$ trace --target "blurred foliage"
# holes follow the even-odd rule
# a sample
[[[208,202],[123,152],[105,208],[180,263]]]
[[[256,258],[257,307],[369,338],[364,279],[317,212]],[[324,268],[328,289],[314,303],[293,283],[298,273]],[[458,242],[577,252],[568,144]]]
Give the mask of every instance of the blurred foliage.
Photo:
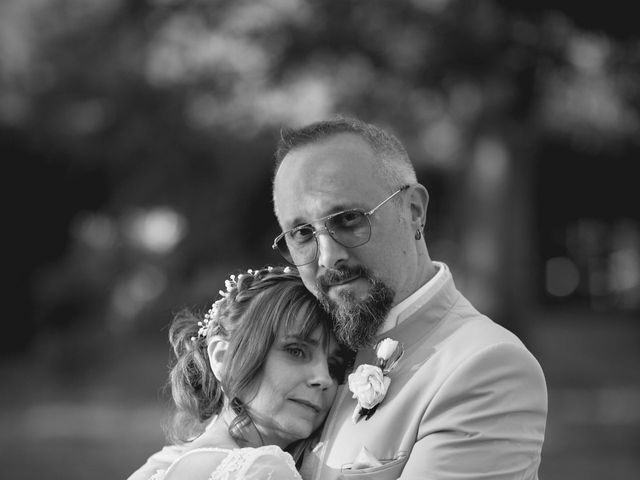
[[[13,345],[25,345],[37,332],[77,332],[72,347],[102,343],[105,333],[141,329],[158,333],[180,305],[205,306],[229,270],[279,261],[268,248],[277,229],[269,198],[272,154],[280,127],[306,123],[341,111],[391,129],[404,141],[423,181],[432,191],[432,218],[427,235],[440,257],[465,271],[494,269],[488,279],[504,278],[493,296],[517,303],[521,281],[512,282],[536,258],[525,240],[532,196],[526,185],[541,144],[559,142],[574,152],[605,157],[613,152],[637,153],[640,146],[640,39],[578,26],[560,10],[519,8],[511,2],[446,0],[347,1],[262,0],[6,0],[0,3],[0,147],[6,164],[36,204],[20,200],[8,220],[18,227],[12,251],[16,281],[11,312],[26,319],[13,333]],[[496,198],[484,205],[495,218],[484,227],[477,225],[483,216],[475,210],[486,172],[495,171],[504,190],[489,189]],[[492,261],[474,259],[474,247]],[[489,235],[487,250],[481,249],[483,235]],[[486,290],[478,297],[493,298]]]

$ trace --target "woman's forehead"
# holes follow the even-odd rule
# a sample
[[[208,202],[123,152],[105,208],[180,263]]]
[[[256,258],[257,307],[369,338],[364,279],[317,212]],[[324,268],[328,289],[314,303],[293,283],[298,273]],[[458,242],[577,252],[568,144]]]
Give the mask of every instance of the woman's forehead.
[[[296,337],[301,340],[311,343],[326,344],[331,334],[330,326],[327,318],[323,318],[322,313],[319,308],[314,308],[308,303],[298,310],[295,315],[289,315],[286,322],[283,322],[279,330],[279,335],[282,336]]]

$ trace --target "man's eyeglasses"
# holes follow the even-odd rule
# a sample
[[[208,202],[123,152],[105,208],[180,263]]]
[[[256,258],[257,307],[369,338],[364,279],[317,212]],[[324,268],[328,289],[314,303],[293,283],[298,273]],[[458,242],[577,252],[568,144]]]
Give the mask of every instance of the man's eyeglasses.
[[[368,212],[361,209],[351,209],[331,214],[315,221],[312,223],[324,223],[324,228],[317,229],[310,223],[300,225],[278,235],[271,246],[289,263],[296,266],[303,266],[315,261],[318,255],[318,235],[324,231],[328,233],[332,239],[344,247],[351,248],[362,246],[371,239],[371,226],[370,217],[383,205],[400,193],[409,188],[409,185],[404,185]]]

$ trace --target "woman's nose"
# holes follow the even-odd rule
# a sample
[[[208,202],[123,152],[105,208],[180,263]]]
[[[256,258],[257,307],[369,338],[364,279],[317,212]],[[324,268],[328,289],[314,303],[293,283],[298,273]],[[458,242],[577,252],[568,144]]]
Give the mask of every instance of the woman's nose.
[[[310,369],[308,381],[308,385],[312,387],[318,387],[324,390],[330,387],[334,384],[334,380],[331,375],[326,357],[324,358],[319,358],[310,365]]]

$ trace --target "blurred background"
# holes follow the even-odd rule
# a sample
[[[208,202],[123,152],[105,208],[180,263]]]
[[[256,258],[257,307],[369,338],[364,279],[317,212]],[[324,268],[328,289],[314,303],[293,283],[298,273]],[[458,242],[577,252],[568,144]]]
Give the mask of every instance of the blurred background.
[[[269,245],[279,231],[271,209],[270,184],[274,147],[282,126],[296,126],[342,112],[390,129],[404,142],[431,197],[426,235],[432,258],[449,263],[459,288],[483,311],[520,336],[540,361],[549,384],[549,417],[540,475],[544,479],[636,478],[640,467],[640,205],[637,168],[640,151],[640,28],[624,2],[407,0],[333,1],[273,0],[1,0],[0,5],[0,157],[8,170],[3,175],[5,259],[4,326],[0,341],[0,461],[3,478],[125,479],[164,443],[162,427],[166,403],[163,391],[169,360],[167,325],[180,307],[206,309],[230,272],[279,262]]]

